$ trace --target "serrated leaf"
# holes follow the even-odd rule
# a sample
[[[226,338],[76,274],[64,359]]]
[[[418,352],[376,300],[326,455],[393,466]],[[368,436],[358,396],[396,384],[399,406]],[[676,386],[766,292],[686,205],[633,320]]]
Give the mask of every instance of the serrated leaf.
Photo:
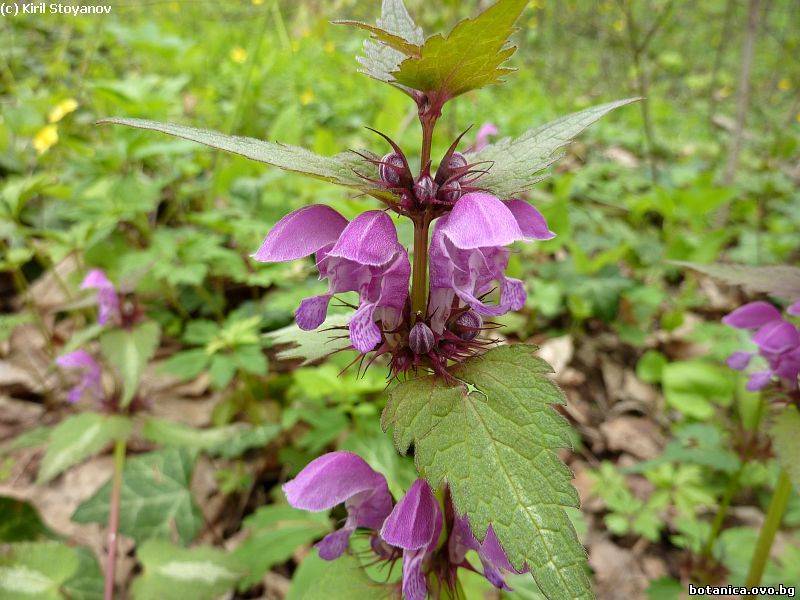
[[[169,448],[163,450],[134,457],[126,461],[121,492],[120,532],[140,542],[153,538],[171,539],[177,536],[180,542],[186,544],[194,538],[202,525],[202,516],[192,497],[189,487],[193,465],[192,454],[186,450]],[[80,505],[72,516],[72,520],[78,523],[107,523],[111,486],[109,481],[96,494]]]
[[[240,562],[248,568],[249,573],[240,586],[245,589],[258,582],[271,567],[284,562],[290,558],[299,547],[307,545],[322,537],[330,531],[330,522],[326,513],[311,513],[293,508],[287,505],[270,505],[261,507],[244,520],[243,526],[248,532],[248,537],[234,552]]]
[[[188,598],[199,600],[215,600],[234,587],[245,571],[243,567],[233,555],[211,547],[198,547],[187,549],[177,547],[165,541],[151,540],[141,545],[137,552],[137,556],[143,566],[143,574],[135,579],[132,585],[132,594],[135,599],[148,600],[157,598],[161,600],[181,600]]]
[[[142,429],[142,435],[153,442],[166,446],[180,447],[195,451],[203,451],[209,454],[231,458],[241,454],[250,448],[264,446],[277,436],[281,429],[280,425],[268,424],[255,427],[240,423],[219,427],[204,429],[193,428],[187,425],[164,419],[149,418],[145,423]]]
[[[0,552],[0,597],[4,598],[24,600],[59,600],[63,597],[60,591],[61,586],[76,572],[79,562],[75,550],[63,544],[54,542],[35,543],[27,542],[5,546]]]
[[[286,600],[386,600],[396,597],[395,588],[371,580],[366,573],[356,557],[346,553],[335,561],[326,561],[320,558],[316,552],[312,552],[303,560],[293,578]]]
[[[476,153],[467,155],[471,163],[484,163],[489,172],[477,179],[476,185],[504,199],[514,197],[527,190],[542,179],[541,172],[561,158],[559,151],[587,128],[605,115],[619,107],[635,102],[638,98],[630,98],[600,105],[568,115],[529,131],[516,138],[506,138],[488,146]]]
[[[143,370],[158,348],[160,340],[160,327],[156,322],[148,321],[133,329],[114,329],[103,334],[100,338],[101,351],[106,360],[117,369],[122,379],[123,391],[121,401],[123,407],[127,406],[136,393]]]
[[[246,137],[228,135],[218,132],[187,126],[141,119],[113,118],[100,120],[99,124],[114,124],[155,131],[189,140],[280,168],[284,170],[309,176],[342,186],[358,189],[366,193],[379,197],[385,197],[387,192],[366,182],[364,178],[377,179],[378,175],[376,166],[354,152],[345,152],[329,158],[315,154],[303,148]]]
[[[376,21],[377,28],[404,41],[409,44],[408,50],[420,47],[424,41],[424,36],[421,28],[416,25],[407,10],[402,0],[383,0],[381,18]],[[407,55],[403,52],[386,44],[366,39],[364,43],[364,56],[357,59],[363,68],[362,72],[380,81],[387,82],[393,81],[392,72],[396,70]]]
[[[341,329],[333,329],[346,327],[350,317],[345,314],[335,314],[328,317],[324,323],[317,329],[309,331],[301,330],[295,323],[280,329],[265,334],[265,338],[274,346],[289,346],[288,348],[282,349],[276,355],[277,359],[286,361],[302,359],[302,365],[307,365],[317,361],[335,352],[350,347],[350,342]]]
[[[751,266],[735,264],[714,264],[704,265],[682,261],[672,261],[677,265],[687,267],[731,285],[738,285],[753,293],[766,293],[790,300],[800,297],[800,268],[786,265],[766,266]]]
[[[394,82],[406,87],[424,92],[432,102],[440,106],[446,101],[469,91],[495,83],[503,76],[513,70],[501,66],[517,49],[507,42],[514,29],[514,24],[527,4],[527,0],[498,0],[495,4],[476,17],[462,21],[447,35],[437,34],[427,39],[419,51],[419,55],[406,58],[392,74]]]
[[[770,435],[778,462],[787,473],[796,489],[800,493],[800,450],[800,412],[793,406],[787,406],[775,418],[770,429]]]
[[[49,443],[39,470],[37,480],[38,484],[46,483],[67,469],[79,463],[102,450],[110,442],[128,437],[132,428],[130,420],[122,416],[93,413],[82,413],[67,418],[51,431],[49,438]]]
[[[555,450],[571,445],[570,427],[551,405],[565,403],[563,394],[547,376],[553,370],[534,354],[536,346],[514,345],[493,349],[454,368],[451,374],[464,384],[449,388],[441,379],[430,376],[412,379],[392,389],[382,417],[384,429],[393,426],[396,445],[402,454],[414,443],[418,471],[435,487],[448,482],[456,511],[467,515],[477,537],[482,540],[490,523],[515,568],[528,564],[539,587],[552,600],[592,598],[584,552],[565,509],[579,506],[577,493],[570,483],[572,473],[559,459]]]

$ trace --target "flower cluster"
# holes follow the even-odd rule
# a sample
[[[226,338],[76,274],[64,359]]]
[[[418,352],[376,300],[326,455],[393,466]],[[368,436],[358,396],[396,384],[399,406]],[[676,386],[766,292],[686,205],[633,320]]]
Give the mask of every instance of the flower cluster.
[[[358,527],[369,531],[371,549],[379,561],[393,562],[402,558],[402,595],[408,600],[424,600],[427,595],[427,575],[433,572],[443,583],[455,586],[457,568],[473,569],[466,559],[467,551],[476,551],[482,565],[484,575],[496,588],[509,589],[505,582],[504,572],[515,572],[491,527],[482,543],[475,538],[465,517],[456,515],[446,494],[441,506],[425,479],[417,479],[402,498],[394,505],[385,477],[372,469],[360,456],[349,452],[339,451],[321,456],[307,465],[296,478],[283,486],[288,502],[296,508],[312,511],[328,510],[344,502],[348,517],[341,528],[329,534],[317,544],[320,557],[332,561],[346,552],[351,537]]]
[[[783,381],[791,390],[797,390],[800,373],[800,330],[795,324],[784,318],[779,310],[767,302],[757,301],[742,306],[723,318],[724,323],[733,327],[753,332],[751,340],[758,348],[757,352],[737,351],[730,356],[727,362],[732,369],[739,370],[746,369],[756,353],[765,360],[768,368],[751,373],[747,385],[747,390],[754,391],[762,389],[776,379]],[[800,316],[800,299],[787,309],[787,315]]]
[[[394,150],[379,160],[371,159],[376,164],[387,208],[413,221],[415,236],[412,266],[408,252],[399,241],[394,221],[386,210],[368,210],[350,222],[332,208],[322,205],[310,205],[288,214],[275,225],[253,257],[260,262],[276,262],[300,259],[314,254],[320,277],[329,283],[325,294],[304,299],[295,313],[297,325],[304,330],[317,329],[325,320],[330,299],[337,293],[358,292],[360,302],[347,327],[351,346],[361,353],[389,354],[394,374],[424,366],[446,376],[448,362],[465,359],[487,343],[477,338],[480,331],[489,327],[484,321],[523,307],[526,297],[524,283],[505,275],[510,253],[508,246],[517,241],[550,239],[554,237],[541,213],[527,202],[519,199],[501,199],[480,189],[481,165],[469,163],[468,154],[484,147],[497,130],[493,125],[485,125],[466,155],[455,150],[461,138],[452,143],[433,176],[429,160],[415,177],[402,150],[386,137]],[[487,300],[496,288],[500,292],[496,302]]]
[[[126,327],[135,324],[141,315],[139,308],[133,303],[126,300],[125,295],[121,293],[102,270],[94,269],[88,272],[79,288],[96,290],[96,300],[98,308],[98,323],[105,326]],[[77,372],[79,376],[78,382],[68,393],[68,401],[73,404],[86,398],[99,404],[108,402],[102,383],[102,368],[95,358],[84,349],[79,349],[56,358],[56,364],[63,369]]]

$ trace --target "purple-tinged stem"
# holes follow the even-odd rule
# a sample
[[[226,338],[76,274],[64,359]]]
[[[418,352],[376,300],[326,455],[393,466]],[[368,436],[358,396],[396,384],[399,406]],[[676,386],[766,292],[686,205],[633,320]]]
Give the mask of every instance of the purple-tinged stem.
[[[415,322],[418,316],[424,320],[427,312],[428,277],[427,271],[428,267],[428,241],[430,221],[426,212],[419,220],[415,220],[414,225],[413,263],[411,297],[412,311],[412,318]]]
[[[121,491],[126,452],[126,443],[124,439],[115,441],[114,452],[114,466],[107,535],[107,559],[105,570],[104,600],[113,600],[117,557],[118,537],[121,495]]]

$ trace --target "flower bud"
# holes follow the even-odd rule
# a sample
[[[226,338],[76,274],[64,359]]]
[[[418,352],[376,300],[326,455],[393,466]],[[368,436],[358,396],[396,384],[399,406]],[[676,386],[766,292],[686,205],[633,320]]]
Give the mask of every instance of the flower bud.
[[[454,152],[448,162],[448,169],[451,173],[458,170],[462,169],[468,165],[468,161],[464,155],[458,152]]]
[[[379,175],[381,180],[388,185],[393,186],[399,185],[401,180],[402,174],[405,169],[405,165],[401,156],[397,152],[392,152],[383,157],[379,166]]]
[[[424,322],[420,321],[414,325],[409,334],[409,346],[416,355],[424,355],[430,352],[434,345],[435,339],[432,330]]]
[[[471,310],[469,310],[460,315],[456,320],[457,335],[462,339],[466,341],[470,341],[476,337],[483,323],[481,318],[478,314]]]
[[[458,180],[452,180],[441,187],[439,191],[439,198],[443,201],[449,204],[455,203],[461,196],[461,186]]]
[[[414,186],[414,190],[417,201],[421,204],[427,204],[435,197],[436,191],[436,186],[430,175],[424,174],[417,180]]]

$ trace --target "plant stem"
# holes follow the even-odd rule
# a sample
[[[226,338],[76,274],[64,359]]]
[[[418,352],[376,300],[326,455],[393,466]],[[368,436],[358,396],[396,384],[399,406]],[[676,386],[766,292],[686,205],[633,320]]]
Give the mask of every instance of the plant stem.
[[[425,116],[420,116],[423,136],[421,153],[420,170],[424,169],[430,160],[433,133],[437,119],[435,117]]]
[[[419,220],[414,221],[413,266],[411,296],[412,319],[416,320],[418,314],[423,320],[427,315],[427,305],[428,283],[427,275],[428,257],[428,238],[430,221],[426,212]]]
[[[117,554],[121,491],[126,451],[126,444],[125,439],[115,441],[114,452],[114,469],[109,514],[107,537],[107,560],[105,572],[104,600],[113,600],[114,596],[115,571]]]
[[[703,548],[701,555],[707,557],[711,556],[714,544],[719,536],[733,497],[739,488],[740,479],[744,469],[744,461],[741,466],[730,479],[722,497],[721,501],[713,522],[709,536]]]
[[[782,469],[770,503],[766,517],[758,538],[745,584],[745,586],[757,586],[761,581],[775,536],[780,525],[792,492],[792,484],[786,470]]]

